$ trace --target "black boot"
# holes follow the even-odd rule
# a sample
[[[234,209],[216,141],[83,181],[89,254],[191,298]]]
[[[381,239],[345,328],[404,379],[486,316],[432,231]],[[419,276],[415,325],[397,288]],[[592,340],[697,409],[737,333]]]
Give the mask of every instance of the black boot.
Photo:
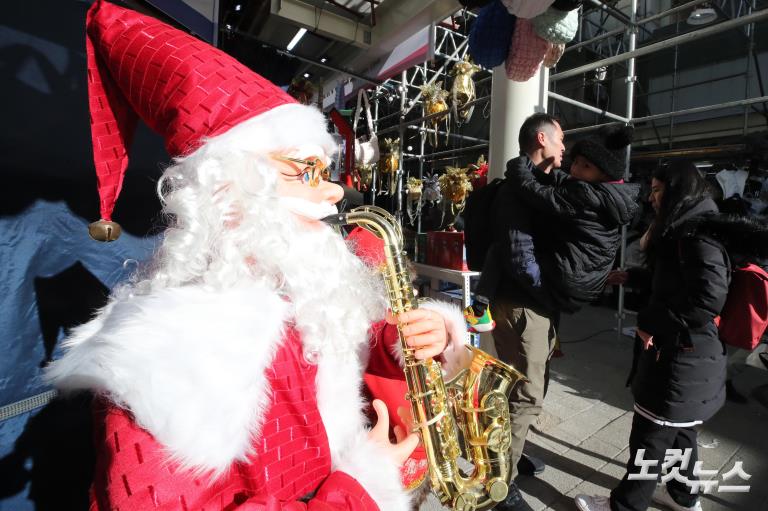
[[[748,398],[737,390],[733,384],[732,380],[728,379],[726,382],[726,396],[727,400],[731,401],[738,404],[744,404],[748,402]]]
[[[544,462],[537,458],[527,455],[523,453],[517,465],[518,473],[527,476],[533,476],[541,474],[544,470],[546,466]]]
[[[497,511],[533,511],[533,510],[524,499],[516,483],[512,482],[509,487],[509,491],[505,499],[494,507],[493,509]]]

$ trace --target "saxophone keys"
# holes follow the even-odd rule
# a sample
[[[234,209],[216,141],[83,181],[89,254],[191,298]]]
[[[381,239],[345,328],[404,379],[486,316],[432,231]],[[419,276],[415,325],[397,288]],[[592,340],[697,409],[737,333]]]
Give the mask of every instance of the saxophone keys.
[[[511,446],[511,430],[510,428],[495,426],[490,429],[487,434],[487,445],[490,450],[499,453],[507,452]]]
[[[504,500],[508,493],[508,484],[501,478],[496,478],[490,479],[486,485],[486,489],[489,497],[492,501],[496,502],[500,502]]]
[[[452,507],[453,511],[474,511],[477,507],[477,497],[473,494],[468,492],[459,493],[454,499]]]

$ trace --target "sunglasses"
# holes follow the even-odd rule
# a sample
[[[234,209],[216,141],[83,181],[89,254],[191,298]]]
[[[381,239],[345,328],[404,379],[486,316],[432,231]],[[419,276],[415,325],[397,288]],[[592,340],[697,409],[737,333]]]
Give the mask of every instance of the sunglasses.
[[[330,173],[327,167],[319,157],[312,157],[305,159],[301,159],[278,155],[273,157],[278,160],[285,162],[295,170],[296,174],[283,174],[290,177],[294,177],[303,183],[316,188],[322,180],[326,180],[330,177]]]

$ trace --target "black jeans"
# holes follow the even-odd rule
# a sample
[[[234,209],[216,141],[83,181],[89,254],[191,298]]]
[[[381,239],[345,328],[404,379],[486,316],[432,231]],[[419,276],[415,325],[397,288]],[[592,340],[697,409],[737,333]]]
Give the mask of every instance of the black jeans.
[[[611,493],[611,510],[616,511],[645,511],[649,506],[658,480],[658,476],[650,480],[630,480],[628,475],[640,473],[641,467],[635,465],[635,459],[638,449],[645,449],[643,460],[658,460],[658,464],[648,470],[652,474],[659,474],[668,449],[692,450],[686,469],[680,468],[679,473],[690,480],[696,479],[693,475],[694,465],[698,459],[696,430],[692,427],[672,427],[658,425],[635,412],[630,435],[630,458],[627,465],[627,471],[621,482]],[[669,492],[677,503],[686,507],[694,505],[699,496],[690,494],[690,486],[674,478],[668,481],[666,485]],[[680,463],[674,465],[679,467]]]

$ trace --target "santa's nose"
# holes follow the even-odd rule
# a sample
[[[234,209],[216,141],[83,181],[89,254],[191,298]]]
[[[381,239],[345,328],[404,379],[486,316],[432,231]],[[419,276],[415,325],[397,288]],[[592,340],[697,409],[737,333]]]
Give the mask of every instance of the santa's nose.
[[[343,189],[337,184],[326,181],[321,181],[318,185],[317,194],[319,201],[317,202],[327,202],[331,204],[334,204],[340,201],[343,197]]]

